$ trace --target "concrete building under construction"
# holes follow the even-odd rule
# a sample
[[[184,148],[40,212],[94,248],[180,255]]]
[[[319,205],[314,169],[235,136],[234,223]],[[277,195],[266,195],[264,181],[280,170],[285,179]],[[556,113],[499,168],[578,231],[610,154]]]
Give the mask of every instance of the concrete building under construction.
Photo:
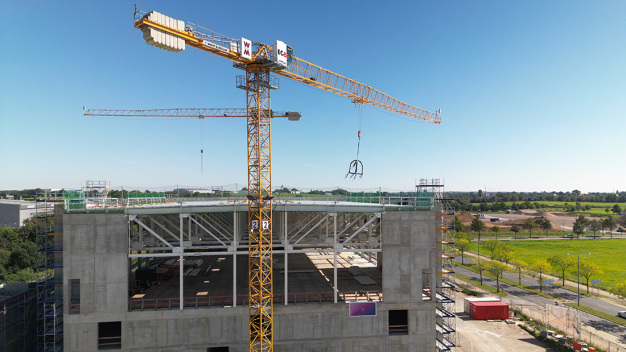
[[[51,340],[53,348],[62,346],[65,351],[94,351],[108,349],[132,351],[247,351],[249,346],[247,200],[177,201],[153,195],[140,201],[127,200],[123,207],[82,207],[79,202],[66,201],[62,218],[62,253],[62,266],[62,292],[56,292],[57,302],[61,302],[62,327]],[[454,317],[448,308],[452,301],[448,296],[446,246],[452,243],[446,236],[448,212],[442,208],[436,187],[428,182],[414,194],[384,198],[380,193],[327,200],[277,199],[274,203],[273,243],[274,351],[445,351],[455,348]]]

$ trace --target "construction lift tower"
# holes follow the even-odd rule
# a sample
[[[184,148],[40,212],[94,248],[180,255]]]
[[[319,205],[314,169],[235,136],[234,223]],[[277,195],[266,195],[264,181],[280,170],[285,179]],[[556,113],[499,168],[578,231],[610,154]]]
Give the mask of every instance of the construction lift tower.
[[[242,38],[231,38],[190,23],[174,19],[154,11],[145,13],[135,9],[135,27],[141,30],[146,43],[167,50],[177,52],[182,51],[188,45],[231,60],[234,67],[244,70],[246,75],[237,77],[237,87],[246,90],[248,169],[248,190],[249,270],[249,337],[250,351],[273,351],[273,319],[272,250],[272,214],[271,155],[270,90],[278,88],[277,80],[271,73],[298,81],[348,98],[360,105],[367,104],[408,116],[435,123],[441,123],[439,112],[430,112],[402,102],[371,87],[340,75],[295,57],[292,48],[279,40],[272,46]]]

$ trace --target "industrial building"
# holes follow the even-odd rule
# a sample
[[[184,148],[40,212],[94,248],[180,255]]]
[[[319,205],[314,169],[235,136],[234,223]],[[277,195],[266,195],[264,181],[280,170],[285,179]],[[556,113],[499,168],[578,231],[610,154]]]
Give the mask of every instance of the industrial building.
[[[115,207],[82,207],[67,199],[63,209],[58,205],[56,235],[45,235],[54,238],[55,254],[47,256],[57,275],[48,291],[48,302],[54,302],[53,319],[48,319],[48,336],[40,340],[40,350],[93,351],[108,349],[133,351],[249,351],[247,200],[197,201],[152,198],[152,202],[131,202]],[[417,195],[390,197],[366,195],[336,200],[277,199],[273,204],[274,209],[272,270],[274,313],[274,351],[444,351],[454,349],[454,316],[448,306],[453,303],[446,291],[450,287],[443,278],[447,273],[445,247],[452,242],[445,238],[448,228],[442,225],[449,213],[442,209],[435,192],[426,192],[424,187]]]
[[[0,227],[18,227],[22,226],[24,221],[34,215],[37,211],[35,201],[13,200],[0,200]],[[51,212],[52,208],[47,209],[47,211]],[[39,209],[40,213],[45,210]]]

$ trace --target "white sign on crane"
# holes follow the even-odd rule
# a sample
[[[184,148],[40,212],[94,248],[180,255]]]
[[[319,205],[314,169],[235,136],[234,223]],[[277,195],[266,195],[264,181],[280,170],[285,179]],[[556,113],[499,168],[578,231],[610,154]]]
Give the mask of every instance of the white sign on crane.
[[[241,50],[240,55],[241,53],[242,58],[250,60],[252,57],[252,42],[242,37],[241,40]]]

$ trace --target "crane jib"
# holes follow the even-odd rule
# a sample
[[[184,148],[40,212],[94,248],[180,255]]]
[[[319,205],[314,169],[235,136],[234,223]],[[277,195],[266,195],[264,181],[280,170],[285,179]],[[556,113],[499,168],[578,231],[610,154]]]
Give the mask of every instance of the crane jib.
[[[208,47],[209,48],[219,50],[228,53],[229,51],[228,49],[224,47],[208,41],[207,40],[203,40],[203,45]]]

